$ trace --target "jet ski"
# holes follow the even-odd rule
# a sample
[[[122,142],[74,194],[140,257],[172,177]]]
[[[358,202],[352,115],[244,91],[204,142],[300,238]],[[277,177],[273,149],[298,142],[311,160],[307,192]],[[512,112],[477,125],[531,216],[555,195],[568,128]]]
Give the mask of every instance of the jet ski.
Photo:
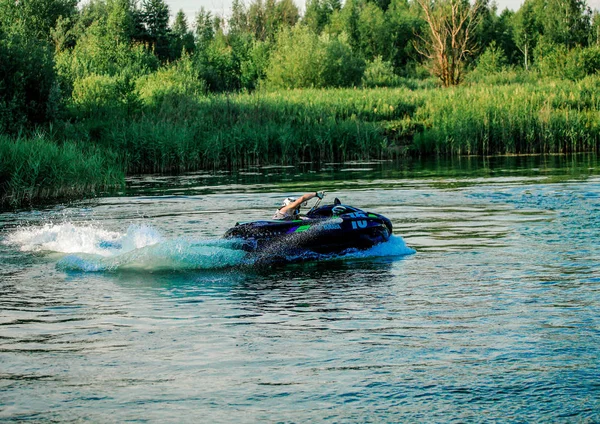
[[[314,253],[319,254],[336,254],[351,249],[363,250],[388,240],[391,236],[393,227],[391,221],[383,215],[364,211],[355,207],[342,204],[340,200],[336,198],[333,204],[320,206],[321,198],[317,201],[310,211],[304,215],[298,215],[297,219],[287,220],[262,220],[238,223],[224,234],[224,238],[237,240],[241,243],[240,248],[248,252],[253,252],[266,256],[279,257],[296,254]]]

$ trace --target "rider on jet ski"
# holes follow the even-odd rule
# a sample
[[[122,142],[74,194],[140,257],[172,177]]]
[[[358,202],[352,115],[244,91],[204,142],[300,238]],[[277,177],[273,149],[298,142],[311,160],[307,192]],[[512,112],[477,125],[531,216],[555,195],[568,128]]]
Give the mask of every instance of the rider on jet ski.
[[[323,191],[318,192],[314,192],[305,194],[299,198],[287,198],[282,202],[282,206],[276,211],[272,219],[279,220],[290,220],[298,218],[300,206],[305,202],[315,197],[319,199],[323,199],[324,195]]]

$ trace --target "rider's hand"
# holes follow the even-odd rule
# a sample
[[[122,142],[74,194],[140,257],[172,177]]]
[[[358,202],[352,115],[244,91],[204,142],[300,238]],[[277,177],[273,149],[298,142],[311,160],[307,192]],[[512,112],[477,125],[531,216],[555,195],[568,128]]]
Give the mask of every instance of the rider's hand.
[[[319,191],[321,192],[316,192],[315,194],[317,198],[322,199],[323,199],[323,198],[325,194],[325,192],[323,191]]]

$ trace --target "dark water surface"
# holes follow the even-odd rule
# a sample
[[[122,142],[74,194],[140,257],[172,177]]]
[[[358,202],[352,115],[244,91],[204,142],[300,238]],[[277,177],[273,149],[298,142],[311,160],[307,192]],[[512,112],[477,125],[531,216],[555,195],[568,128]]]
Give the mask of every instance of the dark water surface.
[[[374,162],[306,168],[250,168],[234,176],[222,173],[132,179],[124,195],[41,209],[0,214],[0,420],[26,419],[36,421],[265,422],[450,422],[600,422],[600,161],[594,156],[565,157],[553,156],[404,164]],[[323,261],[257,269],[220,237],[234,222],[270,216],[284,196],[322,189],[349,204],[388,216],[395,226],[393,240],[372,250]]]

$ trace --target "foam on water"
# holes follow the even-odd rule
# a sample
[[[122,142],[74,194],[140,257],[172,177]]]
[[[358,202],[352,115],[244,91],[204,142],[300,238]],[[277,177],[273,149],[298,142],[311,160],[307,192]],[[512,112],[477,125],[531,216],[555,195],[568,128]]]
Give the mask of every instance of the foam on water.
[[[408,247],[402,237],[392,235],[388,241],[374,246],[367,250],[355,250],[346,254],[349,256],[359,258],[376,257],[399,256],[415,254],[417,250]]]
[[[124,233],[102,229],[92,224],[80,225],[69,223],[47,224],[41,227],[33,227],[21,228],[8,235],[4,243],[17,246],[21,251],[32,252],[49,252],[66,254],[56,263],[60,270],[91,272],[125,270],[153,271],[168,270],[218,269],[245,266],[249,266],[265,260],[241,250],[239,242],[235,240],[216,239],[194,240],[180,238],[172,239],[165,238],[153,227],[146,225],[130,225]],[[389,241],[364,251],[350,249],[340,255],[301,254],[286,258],[291,262],[306,260],[328,260],[344,258],[360,258],[409,255],[416,252],[407,246],[400,236],[392,236]]]
[[[82,225],[76,225],[68,222],[57,224],[46,224],[41,227],[30,227],[20,228],[7,236],[5,243],[18,246],[21,251],[36,252],[81,253],[103,256],[112,256],[162,242],[162,238],[158,232],[150,226],[142,225],[131,225],[125,233],[105,230],[92,224]]]
[[[245,251],[235,249],[232,242],[224,240],[191,241],[182,239],[175,240],[168,240],[152,245],[115,254],[108,257],[84,254],[78,255],[69,255],[61,259],[57,264],[58,268],[64,270],[90,272],[120,270],[136,270],[145,271],[211,269],[218,269],[239,266],[245,264]]]

